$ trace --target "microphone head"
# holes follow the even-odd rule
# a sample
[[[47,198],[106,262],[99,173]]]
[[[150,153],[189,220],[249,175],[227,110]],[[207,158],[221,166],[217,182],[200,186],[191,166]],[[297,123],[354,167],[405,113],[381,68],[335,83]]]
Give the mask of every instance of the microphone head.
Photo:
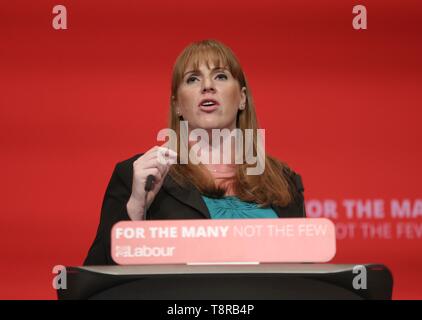
[[[145,191],[151,191],[153,188],[153,186],[155,178],[153,175],[148,175],[147,178],[145,186]]]

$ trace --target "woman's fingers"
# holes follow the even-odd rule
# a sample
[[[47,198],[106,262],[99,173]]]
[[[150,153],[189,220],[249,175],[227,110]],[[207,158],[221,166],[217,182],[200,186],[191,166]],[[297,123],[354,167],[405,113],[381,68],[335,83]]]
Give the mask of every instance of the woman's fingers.
[[[171,165],[177,162],[177,153],[170,149],[165,147],[159,146],[155,146],[149,150],[144,154],[137,159],[133,164],[134,176],[134,183],[136,190],[135,192],[138,198],[144,193],[142,186],[145,184],[149,175],[154,176],[154,186],[152,194],[154,194],[158,191],[162,184],[165,177],[169,171]]]
[[[162,147],[156,146],[151,149],[146,153],[134,162],[134,167],[140,170],[155,167],[159,169],[163,175],[170,165],[177,163],[177,153],[170,149]]]
[[[162,146],[158,147],[158,149],[159,152],[163,152],[166,156],[172,159],[177,159],[177,152],[173,150],[172,149],[165,146]]]
[[[151,168],[157,168],[161,173],[163,175],[168,167],[171,165],[167,164],[163,164],[157,159],[159,158],[152,158],[140,165],[139,170],[143,170]]]
[[[154,176],[156,182],[161,181],[161,180],[163,176],[159,169],[157,168],[149,168],[144,170],[145,180],[146,182],[146,178],[150,175]]]
[[[149,150],[133,162],[133,170],[132,193],[129,201],[131,204],[128,208],[128,213],[132,220],[138,220],[141,216],[140,211],[145,212],[145,207],[147,209],[160,189],[164,178],[167,174],[171,165],[177,162],[177,153],[170,149],[162,146],[155,146]],[[153,189],[147,195],[147,199],[145,199],[145,186],[147,179],[151,174],[154,178]],[[131,201],[132,198],[135,201]]]
[[[156,146],[146,152],[145,154],[141,156],[138,160],[143,161],[149,161],[149,160],[154,158],[158,158],[162,164],[169,164],[167,163],[173,164],[177,162],[177,153],[171,149],[157,146]]]

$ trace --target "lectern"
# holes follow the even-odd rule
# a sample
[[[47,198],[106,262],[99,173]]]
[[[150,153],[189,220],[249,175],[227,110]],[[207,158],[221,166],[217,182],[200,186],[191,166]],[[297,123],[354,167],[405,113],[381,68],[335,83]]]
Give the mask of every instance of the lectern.
[[[312,263],[300,264],[267,264],[251,265],[147,265],[125,266],[99,266],[67,267],[67,289],[58,289],[58,299],[92,299],[187,300],[220,300],[233,299],[238,300],[315,299],[391,299],[393,282],[391,273],[385,265],[375,264],[365,264],[359,265],[360,272],[356,272],[356,265],[326,264],[316,264]],[[357,276],[361,277],[360,281],[356,281]]]

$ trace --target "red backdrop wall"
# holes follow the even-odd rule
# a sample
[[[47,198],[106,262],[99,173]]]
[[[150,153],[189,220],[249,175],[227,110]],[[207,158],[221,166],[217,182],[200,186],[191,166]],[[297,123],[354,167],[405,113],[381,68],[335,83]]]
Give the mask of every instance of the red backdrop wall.
[[[53,265],[81,265],[96,232],[102,198],[115,163],[154,146],[158,130],[166,127],[171,69],[177,55],[191,41],[214,37],[230,46],[241,61],[251,86],[261,127],[266,129],[266,150],[286,162],[303,177],[309,215],[331,217],[339,227],[338,253],[333,263],[384,262],[392,271],[395,279],[394,298],[422,298],[422,264],[421,153],[422,6],[420,1],[278,1],[274,0],[201,2],[195,1],[17,1],[0,3],[0,54],[1,226],[0,298],[56,298],[51,284]],[[352,29],[352,7],[358,4],[364,4],[368,11],[368,30]],[[68,12],[68,30],[52,29],[52,7],[57,4],[65,5]]]

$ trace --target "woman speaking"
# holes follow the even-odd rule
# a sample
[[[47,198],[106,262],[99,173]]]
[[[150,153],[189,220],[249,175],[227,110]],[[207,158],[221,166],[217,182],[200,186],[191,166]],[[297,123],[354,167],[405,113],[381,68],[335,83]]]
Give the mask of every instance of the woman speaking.
[[[187,142],[180,135],[183,123],[189,133],[199,129],[213,137],[212,133],[217,129],[244,132],[251,129],[256,131],[258,127],[252,96],[245,76],[237,59],[231,50],[220,42],[213,40],[205,40],[188,45],[178,57],[173,68],[170,104],[169,128],[175,132],[179,142],[176,147],[164,146],[155,146],[149,150],[117,164],[107,188],[102,205],[100,222],[95,239],[84,262],[85,265],[100,265],[115,264],[111,257],[110,238],[112,226],[121,220],[194,219],[220,219],[305,217],[303,190],[299,176],[284,163],[277,160],[264,153],[263,164],[265,169],[259,174],[248,174],[251,163],[235,161],[233,156],[223,163],[204,163],[193,161],[181,162],[183,142],[191,149],[193,145],[189,137]],[[216,153],[211,138],[207,144],[202,143],[199,153],[206,154]],[[257,152],[257,139],[252,145],[253,152]],[[164,151],[167,157],[165,162],[161,156]]]

